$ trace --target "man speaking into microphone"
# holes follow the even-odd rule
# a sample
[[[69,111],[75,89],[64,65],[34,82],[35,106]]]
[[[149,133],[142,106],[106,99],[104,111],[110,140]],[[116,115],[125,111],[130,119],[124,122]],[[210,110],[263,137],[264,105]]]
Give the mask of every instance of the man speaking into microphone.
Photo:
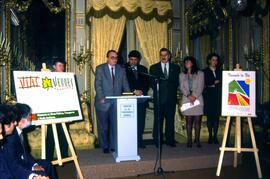
[[[166,124],[165,128],[166,144],[172,147],[175,147],[174,130],[174,119],[176,106],[177,96],[177,90],[179,82],[179,77],[180,69],[178,65],[171,63],[170,59],[171,55],[170,51],[166,48],[161,48],[159,54],[160,52],[160,62],[153,64],[150,68],[149,73],[152,75],[161,79],[160,82],[159,94],[160,98],[159,104],[157,104],[157,94],[156,83],[152,78],[151,83],[151,87],[154,92],[154,105],[155,111],[154,116],[154,121],[153,138],[156,146],[158,146],[158,122],[157,109],[157,105],[160,105],[160,121],[161,143],[163,139],[163,122],[165,117]]]
[[[136,50],[132,50],[128,55],[128,62],[125,66],[127,78],[131,92],[135,92],[133,93],[138,96],[145,95],[147,95],[147,93],[149,89],[149,85],[148,76],[147,77],[148,72],[147,68],[142,65],[140,65],[141,56],[140,52]],[[145,121],[146,109],[148,102],[149,101],[142,101],[138,100],[137,111],[138,120],[137,124],[138,138],[138,144],[139,148],[145,148],[145,144],[143,142],[143,136],[145,125]]]

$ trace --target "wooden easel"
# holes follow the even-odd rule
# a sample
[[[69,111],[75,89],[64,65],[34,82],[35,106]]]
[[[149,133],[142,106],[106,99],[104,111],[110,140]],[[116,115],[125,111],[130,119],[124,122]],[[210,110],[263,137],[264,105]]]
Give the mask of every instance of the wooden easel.
[[[83,176],[80,168],[74,148],[65,122],[62,122],[61,124],[63,128],[66,140],[67,140],[70,152],[71,152],[71,157],[64,158],[63,159],[61,155],[59,143],[57,130],[56,125],[56,123],[49,124],[45,124],[41,125],[41,143],[42,141],[41,148],[41,158],[44,159],[46,158],[46,139],[47,129],[47,125],[52,125],[53,134],[54,138],[57,160],[52,161],[52,164],[55,165],[57,164],[61,166],[63,163],[71,161],[75,161],[74,162],[79,178],[82,179],[83,179]]]
[[[253,127],[251,117],[247,117],[248,121],[249,129],[251,137],[252,144],[252,148],[241,148],[241,119],[243,119],[243,116],[242,118],[239,116],[235,117],[236,121],[235,122],[235,146],[233,147],[226,147],[226,145],[228,134],[230,124],[231,120],[231,116],[227,116],[223,139],[222,144],[222,145],[220,148],[220,153],[218,165],[217,169],[216,176],[220,176],[220,173],[223,160],[224,154],[225,151],[229,151],[234,152],[234,163],[233,165],[236,169],[237,165],[237,154],[243,152],[253,152],[255,157],[256,166],[258,175],[258,178],[262,178],[262,174],[259,160],[258,153],[258,149],[256,145],[256,141],[255,139]],[[239,64],[237,64],[236,67],[235,71],[241,71]]]
[[[83,177],[78,161],[76,153],[74,148],[65,122],[61,122],[62,127],[64,131],[65,137],[68,143],[69,149],[71,153],[71,157],[63,158],[62,158],[60,150],[59,141],[56,125],[56,123],[44,124],[41,125],[41,157],[42,159],[46,159],[46,141],[47,127],[48,125],[52,125],[52,128],[55,145],[57,160],[53,161],[52,162],[53,166],[57,164],[61,166],[63,163],[71,161],[74,161],[75,166],[77,171],[77,173],[80,179],[83,179]],[[43,62],[41,71],[49,71],[51,70],[47,69],[45,62],[44,64]]]

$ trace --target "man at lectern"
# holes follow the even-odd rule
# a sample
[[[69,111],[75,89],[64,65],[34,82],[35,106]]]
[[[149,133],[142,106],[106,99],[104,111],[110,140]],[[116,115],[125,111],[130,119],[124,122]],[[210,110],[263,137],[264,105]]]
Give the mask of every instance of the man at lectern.
[[[153,64],[150,68],[149,73],[154,76],[160,78],[160,83],[159,94],[160,100],[158,105],[157,102],[157,94],[156,83],[152,78],[151,82],[151,86],[154,92],[154,100],[155,106],[154,121],[153,138],[156,146],[158,146],[158,133],[160,130],[161,142],[163,139],[163,125],[164,117],[166,120],[165,132],[166,140],[166,144],[172,147],[175,147],[174,128],[174,119],[176,107],[177,95],[177,91],[179,82],[178,82],[180,70],[179,66],[170,62],[171,55],[170,51],[166,48],[161,48],[159,54],[160,52],[160,62]],[[158,131],[158,126],[157,105],[161,106],[160,107],[160,128]]]
[[[53,160],[55,145],[52,129],[52,125],[48,125],[47,129],[46,146],[46,158],[48,161],[52,161]],[[68,144],[65,136],[64,131],[61,124],[59,123],[60,124],[56,124],[57,131],[59,139],[59,144],[61,153],[61,157],[64,158],[68,157]],[[60,58],[57,58],[53,60],[53,72],[64,72],[65,70],[65,61]]]
[[[115,140],[116,124],[116,112],[115,107],[116,107],[114,103],[110,101],[105,99],[107,95],[108,96],[120,96],[124,92],[129,92],[130,90],[125,71],[121,66],[117,64],[117,52],[114,50],[109,50],[107,53],[107,63],[102,64],[96,67],[95,82],[95,89],[96,93],[95,100],[95,106],[96,112],[98,133],[99,145],[103,149],[103,153],[109,153],[109,150],[113,151],[115,150],[115,146],[116,138]]]
[[[140,65],[141,56],[140,52],[136,50],[132,50],[128,55],[128,63],[126,64],[125,65],[128,82],[131,90],[135,95],[139,96],[143,95],[147,95],[147,93],[149,89],[149,82],[147,74],[148,74],[148,71],[146,67],[142,65]],[[141,148],[145,148],[145,146],[143,142],[143,136],[145,124],[146,106],[147,108],[148,101],[141,101],[143,102],[138,101],[137,110],[138,122],[137,126],[138,130],[138,146]]]

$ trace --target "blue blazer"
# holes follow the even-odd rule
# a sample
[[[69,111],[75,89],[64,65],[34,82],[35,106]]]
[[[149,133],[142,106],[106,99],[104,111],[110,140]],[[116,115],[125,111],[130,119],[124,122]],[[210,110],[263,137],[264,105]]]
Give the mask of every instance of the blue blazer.
[[[1,145],[0,148],[0,179],[13,179],[13,177],[11,173],[6,160],[5,161],[3,150]]]
[[[3,146],[3,150],[4,160],[6,161],[9,168],[14,178],[23,179],[28,179],[29,175],[33,173],[32,168],[33,166],[36,162],[27,150],[25,153],[18,134],[16,129],[14,129],[12,134],[5,137],[6,141]]]

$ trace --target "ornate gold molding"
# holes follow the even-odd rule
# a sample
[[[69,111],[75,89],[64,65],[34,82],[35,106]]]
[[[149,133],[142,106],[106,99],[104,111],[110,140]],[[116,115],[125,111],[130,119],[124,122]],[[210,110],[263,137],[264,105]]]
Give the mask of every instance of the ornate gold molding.
[[[70,59],[71,61],[70,48],[71,45],[70,40],[71,40],[70,37],[70,28],[71,12],[71,7],[70,3],[67,3],[65,7],[65,48],[66,64],[67,64],[66,67],[66,71],[69,72],[70,72]]]
[[[232,32],[233,34],[232,23],[232,17],[230,17],[229,20],[229,47],[228,45],[229,50],[229,54],[228,58],[229,62],[229,70],[233,70],[233,36]]]
[[[10,54],[8,57],[8,60],[6,64],[5,75],[6,73],[5,86],[5,94],[3,95],[8,96],[12,95],[10,93],[11,90],[10,89],[11,80],[10,82],[10,72],[11,74],[10,67],[11,62],[10,59]],[[10,30],[11,17],[11,13],[9,8],[5,8],[5,36],[6,40],[10,43],[10,32],[11,28]]]

